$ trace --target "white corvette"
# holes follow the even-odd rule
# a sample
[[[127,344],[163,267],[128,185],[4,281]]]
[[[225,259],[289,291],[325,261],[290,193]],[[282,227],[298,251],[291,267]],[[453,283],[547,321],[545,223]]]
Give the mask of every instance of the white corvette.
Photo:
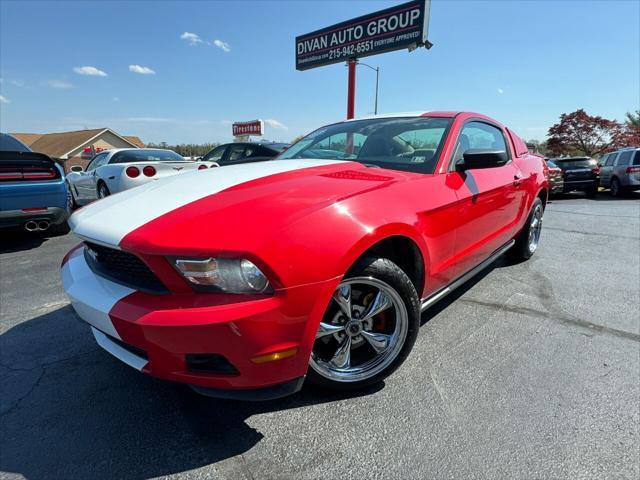
[[[95,156],[84,171],[80,166],[72,166],[67,178],[74,206],[87,204],[99,198],[103,198],[111,194],[127,190],[146,183],[176,174],[219,166],[214,162],[196,162],[186,160],[181,156],[170,150],[142,148],[144,149],[114,149],[101,152]]]

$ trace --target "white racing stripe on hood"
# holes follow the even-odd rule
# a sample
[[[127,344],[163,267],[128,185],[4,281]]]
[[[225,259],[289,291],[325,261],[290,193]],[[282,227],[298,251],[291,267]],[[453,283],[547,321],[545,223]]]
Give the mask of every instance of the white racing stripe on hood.
[[[329,165],[344,162],[336,160],[297,159],[299,160],[277,160],[237,165],[179,174],[146,184],[108,197],[81,209],[71,216],[69,223],[74,232],[79,236],[116,247],[126,235],[154,219],[192,202],[240,184],[272,175],[307,168]]]

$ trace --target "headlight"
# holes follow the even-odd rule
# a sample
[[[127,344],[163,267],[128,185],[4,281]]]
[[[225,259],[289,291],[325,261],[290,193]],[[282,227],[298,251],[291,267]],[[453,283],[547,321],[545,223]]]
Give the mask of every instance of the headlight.
[[[185,259],[179,258],[170,258],[178,272],[198,290],[203,291],[221,291],[231,293],[241,293],[245,294],[256,293],[271,293],[272,290],[268,280],[258,267],[250,261],[245,259],[189,258]]]

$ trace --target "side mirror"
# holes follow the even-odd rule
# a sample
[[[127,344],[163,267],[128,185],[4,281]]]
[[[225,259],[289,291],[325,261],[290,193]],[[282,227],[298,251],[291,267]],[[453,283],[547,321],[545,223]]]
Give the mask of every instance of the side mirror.
[[[503,150],[485,149],[471,149],[464,152],[463,156],[464,160],[458,162],[457,167],[460,170],[494,168],[504,166],[509,160],[507,153]]]
[[[70,171],[72,172],[79,173],[83,171],[84,170],[82,166],[78,165],[74,165],[70,167]]]

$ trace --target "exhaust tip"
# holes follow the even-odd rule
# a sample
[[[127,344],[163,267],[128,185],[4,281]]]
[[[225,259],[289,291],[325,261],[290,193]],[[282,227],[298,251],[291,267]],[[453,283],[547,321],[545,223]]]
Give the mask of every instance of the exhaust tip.
[[[38,224],[34,221],[29,221],[25,223],[24,227],[27,231],[32,232],[38,230]]]
[[[50,222],[46,220],[41,220],[43,221],[39,221],[37,225],[39,230],[43,231],[48,229],[50,225]]]

